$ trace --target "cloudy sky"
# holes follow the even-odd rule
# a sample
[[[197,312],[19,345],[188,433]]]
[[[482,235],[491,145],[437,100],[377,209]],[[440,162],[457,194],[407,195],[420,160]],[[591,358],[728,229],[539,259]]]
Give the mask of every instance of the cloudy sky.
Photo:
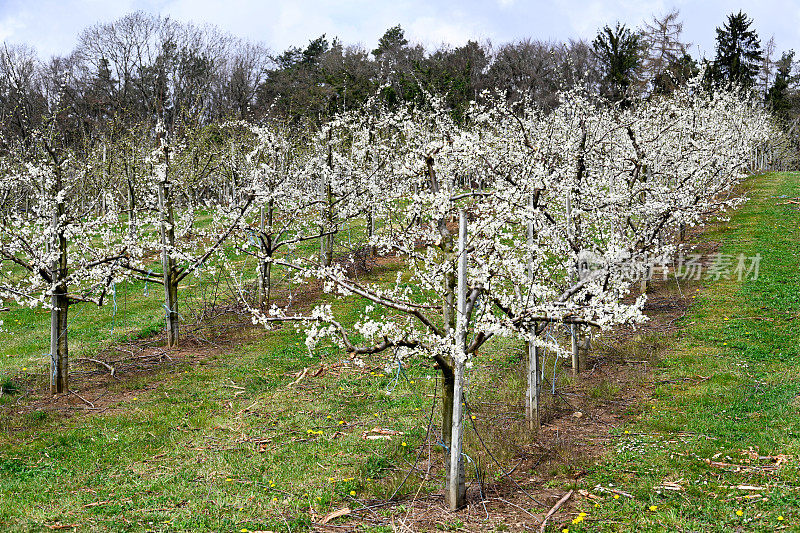
[[[673,7],[679,8],[684,22],[685,40],[694,43],[692,55],[713,54],[715,27],[721,25],[728,13],[741,9],[753,18],[762,42],[774,35],[778,50],[800,49],[800,0],[731,1],[727,0],[523,0],[347,0],[325,1],[295,0],[222,0],[0,0],[0,39],[8,42],[32,44],[43,56],[66,53],[74,47],[79,30],[100,21],[111,21],[131,11],[142,10],[196,23],[212,23],[234,34],[264,43],[274,51],[281,51],[292,45],[301,46],[319,35],[339,36],[344,43],[360,43],[371,50],[386,28],[401,23],[409,39],[433,48],[442,43],[457,45],[472,39],[497,43],[528,37],[562,40],[572,37],[593,38],[598,28],[618,20],[635,27],[654,14],[663,14]]]

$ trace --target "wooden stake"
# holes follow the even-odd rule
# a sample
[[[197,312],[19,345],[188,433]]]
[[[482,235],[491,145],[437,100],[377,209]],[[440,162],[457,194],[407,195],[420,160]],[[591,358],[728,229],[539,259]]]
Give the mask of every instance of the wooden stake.
[[[459,242],[457,296],[457,310],[455,340],[456,344],[455,367],[454,396],[452,418],[452,431],[450,453],[450,465],[448,491],[448,505],[451,511],[458,509],[465,504],[465,485],[461,458],[462,454],[463,428],[462,419],[464,368],[466,361],[466,333],[467,323],[466,310],[467,272],[466,241],[467,225],[466,216],[463,210],[459,213]]]
[[[540,426],[540,383],[541,377],[539,347],[534,342],[530,341],[528,347],[527,381],[526,402],[526,416],[531,430],[537,430]],[[534,282],[534,272],[533,255],[531,251],[528,264],[528,272],[529,292]],[[529,247],[532,251],[535,236],[534,231],[533,222],[529,221],[527,225],[527,238]],[[534,337],[537,333],[536,323],[530,327],[530,334]],[[532,194],[529,199],[529,206],[533,209],[534,202],[534,198]]]

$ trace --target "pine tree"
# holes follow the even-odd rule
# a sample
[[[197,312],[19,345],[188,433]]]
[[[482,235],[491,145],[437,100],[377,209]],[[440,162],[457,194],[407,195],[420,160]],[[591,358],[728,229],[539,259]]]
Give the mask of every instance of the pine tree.
[[[736,84],[752,88],[763,61],[763,55],[759,39],[755,30],[751,29],[752,21],[740,10],[739,14],[730,14],[727,21],[722,28],[717,28],[716,47],[716,55],[713,65],[714,80],[724,85]]]
[[[777,116],[783,119],[788,119],[789,110],[792,108],[792,96],[790,93],[790,86],[794,80],[792,75],[792,71],[794,52],[784,52],[780,60],[776,62],[777,69],[774,81],[766,96],[766,102]]]
[[[636,80],[641,61],[640,35],[617,22],[615,29],[605,26],[596,37],[592,44],[593,51],[603,71],[606,84],[602,92],[609,98],[624,105],[628,103],[630,88]]]
[[[388,29],[379,40],[378,46],[372,53],[377,58],[388,51],[400,49],[408,45],[408,41],[404,35],[404,31],[400,25],[398,25]]]
[[[700,69],[696,61],[687,53],[680,57],[670,62],[665,71],[657,75],[653,80],[653,94],[667,94],[671,93],[677,88],[681,86],[691,79],[699,74]]]

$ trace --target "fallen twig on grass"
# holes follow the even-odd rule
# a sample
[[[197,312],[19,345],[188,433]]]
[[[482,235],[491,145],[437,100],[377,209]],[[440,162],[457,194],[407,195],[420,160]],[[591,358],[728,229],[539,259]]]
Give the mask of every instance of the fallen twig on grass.
[[[336,518],[348,515],[352,512],[349,507],[345,507],[332,512],[327,514],[321,519],[320,524],[326,524],[332,520]]]
[[[595,485],[594,490],[602,492],[609,492],[633,499],[633,495],[624,491],[616,489],[604,487],[600,485]]]
[[[111,500],[105,500],[103,501],[99,501],[90,503],[82,506],[84,508],[89,508],[104,505],[111,503]]]
[[[110,373],[110,375],[116,379],[116,371],[114,367],[103,361],[95,359],[89,358],[78,358],[77,361],[85,361],[90,362],[103,367],[107,369]]]
[[[299,373],[299,375],[295,381],[291,382],[288,386],[289,387],[295,386],[296,385],[306,377],[308,373],[308,367],[305,367],[302,372]]]
[[[535,515],[534,515],[522,507],[512,502],[511,502],[499,497],[497,497],[493,499],[503,502],[516,508],[527,514],[533,518],[538,521],[542,520],[541,519]]]
[[[545,530],[547,522],[554,513],[571,497],[575,490],[570,490],[549,510],[542,522],[539,531],[543,533]]]
[[[87,400],[77,393],[77,392],[70,390],[69,392],[74,395],[80,399],[90,407],[90,408],[95,409],[95,405],[91,402]]]

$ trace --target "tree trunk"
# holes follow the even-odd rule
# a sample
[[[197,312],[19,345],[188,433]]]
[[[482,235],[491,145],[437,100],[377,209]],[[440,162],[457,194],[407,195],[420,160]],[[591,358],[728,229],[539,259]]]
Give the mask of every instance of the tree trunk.
[[[587,368],[588,357],[591,350],[591,344],[592,332],[588,327],[584,329],[585,333],[580,340],[579,346],[581,354],[580,362],[582,366],[582,370]]]
[[[375,234],[375,219],[371,208],[367,213],[367,224],[368,236],[370,244]],[[376,247],[371,243],[368,248],[368,253],[373,256],[376,255]]]
[[[259,244],[261,253],[259,259],[259,308],[265,308],[269,307],[271,295],[271,271],[273,252],[272,230],[274,211],[274,201],[270,199],[267,205],[266,220],[264,208],[261,207]],[[266,256],[266,260],[260,259]]]
[[[333,228],[334,226],[333,221],[335,217],[334,212],[333,198],[331,186],[328,184],[326,187],[326,201],[325,222],[323,230],[322,242],[324,245],[321,250],[321,265],[326,267],[331,266],[333,258],[333,251],[334,239]]]
[[[164,275],[165,289],[165,294],[167,341],[167,346],[171,348],[177,346],[179,342],[179,324],[178,301],[178,284],[173,272],[170,276]]]
[[[51,301],[52,305],[51,314],[51,394],[68,392],[69,388],[68,374],[69,368],[68,359],[67,318],[69,303],[66,280],[68,276],[68,257],[67,240],[61,225],[62,219],[65,213],[65,207],[63,201],[57,201],[53,215],[51,227],[55,238],[52,243],[53,250],[57,251],[57,256],[52,265],[51,271],[54,290]],[[62,191],[61,172],[57,169],[55,173],[55,197],[59,198]]]
[[[129,211],[128,218],[129,234],[131,239],[135,240],[138,235],[138,230],[136,224],[136,205],[134,185],[132,180],[130,177],[127,179],[128,213]]]
[[[324,267],[328,267],[332,265],[333,246],[334,238],[332,233],[333,227],[334,213],[334,209],[332,188],[329,181],[326,181],[324,193],[325,195],[325,211],[323,215],[322,233],[320,241],[320,265]],[[328,151],[327,164],[330,171],[333,171],[332,144],[332,136],[329,130],[328,137]]]
[[[572,375],[577,376],[580,371],[580,355],[578,339],[578,334],[577,330],[578,326],[572,324],[569,326],[570,338],[571,336],[572,368]]]
[[[51,356],[51,393],[55,394],[68,392],[69,388],[68,371],[69,373],[67,332],[69,299],[62,291],[62,287],[58,287],[56,294],[52,295],[51,324],[50,352]]]
[[[271,298],[271,277],[272,255],[271,249],[265,253],[267,253],[267,260],[263,261],[260,261],[259,270],[259,307],[265,309],[269,307]]]
[[[165,308],[167,339],[167,347],[177,347],[179,340],[178,287],[178,283],[175,259],[170,255],[175,246],[174,216],[169,185],[166,180],[159,186],[159,207],[161,219],[162,265],[165,296]]]

